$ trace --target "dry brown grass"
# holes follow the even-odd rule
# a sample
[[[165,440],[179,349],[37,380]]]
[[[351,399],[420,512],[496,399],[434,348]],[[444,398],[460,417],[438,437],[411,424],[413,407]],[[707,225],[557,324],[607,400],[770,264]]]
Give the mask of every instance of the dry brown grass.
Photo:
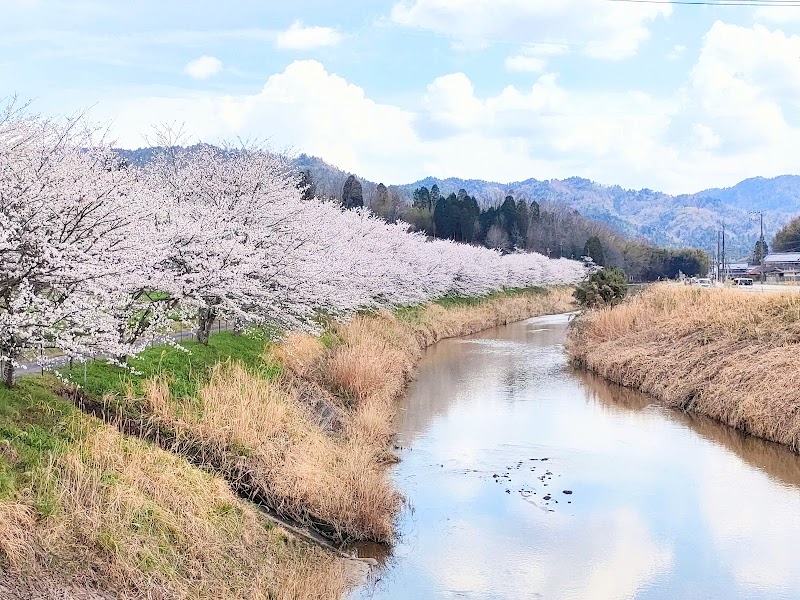
[[[570,291],[558,290],[549,293],[497,297],[469,306],[432,306],[401,313],[358,317],[328,333],[325,344],[318,338],[295,335],[270,348],[264,361],[282,363],[285,372],[274,379],[274,368],[256,372],[231,362],[215,366],[194,397],[172,397],[166,379],[146,380],[139,394],[107,398],[103,406],[73,390],[73,398],[128,432],[157,441],[161,448],[78,412],[53,396],[14,400],[53,431],[20,423],[21,432],[0,443],[0,467],[15,469],[15,481],[25,483],[0,498],[0,596],[7,598],[293,599],[340,598],[352,582],[344,561],[273,526],[263,513],[236,494],[247,492],[279,512],[340,539],[391,540],[400,499],[387,476],[395,399],[403,390],[424,347],[444,337],[464,334],[525,317],[571,309]]]
[[[144,415],[143,430],[159,433],[163,445],[219,473],[237,488],[296,522],[314,528],[339,541],[354,540],[393,541],[394,521],[401,499],[388,478],[385,465],[395,458],[390,448],[395,399],[403,390],[424,347],[446,337],[461,335],[535,315],[568,310],[572,307],[571,290],[558,288],[545,293],[523,293],[500,296],[463,306],[428,305],[397,316],[387,312],[357,317],[348,322],[335,324],[328,334],[329,348],[318,338],[294,334],[266,350],[265,361],[280,361],[286,373],[270,381],[236,364],[217,365],[195,398],[171,398],[167,381],[154,379],[145,384],[143,398],[129,397],[119,406],[138,406]]]
[[[800,394],[796,364],[800,341],[800,298],[795,294],[758,294],[729,290],[703,290],[672,286],[657,286],[614,308],[588,312],[575,321],[568,340],[568,348],[578,362],[612,381],[650,393],[667,404],[700,413],[757,436],[800,450]]]
[[[268,358],[272,358],[294,373],[301,377],[307,377],[315,372],[325,351],[325,346],[319,338],[305,333],[288,333],[280,343],[268,348]]]
[[[276,598],[340,598],[346,588],[343,562],[318,549],[301,544],[266,520],[256,509],[234,496],[224,481],[189,465],[185,460],[139,440],[126,437],[110,427],[98,427],[60,454],[53,454],[48,464],[34,474],[32,488],[21,498],[0,502],[0,554],[4,584],[21,596],[39,597],[37,589],[63,590],[62,597],[183,598],[271,599]],[[48,508],[43,514],[43,500]]]
[[[172,450],[213,468],[222,475],[237,489],[270,506],[285,517],[317,529],[338,540],[359,539],[390,540],[392,533],[392,521],[399,499],[374,457],[372,448],[323,430],[308,409],[299,401],[291,384],[283,379],[271,381],[258,377],[237,364],[219,364],[213,371],[208,382],[199,390],[199,398],[176,400],[170,397],[167,382],[155,380],[147,382],[142,400],[150,425],[170,432]]]
[[[523,293],[516,295],[499,295],[482,301],[448,306],[433,304],[411,310],[357,317],[348,322],[337,324],[335,328],[337,343],[318,364],[317,375],[324,384],[350,400],[347,406],[346,430],[349,437],[373,448],[376,456],[386,461],[391,457],[383,453],[392,438],[395,400],[403,391],[424,348],[446,338],[464,335],[538,315],[566,312],[574,307],[571,288],[553,288],[544,293]]]

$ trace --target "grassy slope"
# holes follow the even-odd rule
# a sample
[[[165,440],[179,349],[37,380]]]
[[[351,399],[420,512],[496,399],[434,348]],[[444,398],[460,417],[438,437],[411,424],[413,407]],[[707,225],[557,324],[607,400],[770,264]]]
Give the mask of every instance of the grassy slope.
[[[86,390],[91,396],[99,398],[108,393],[126,394],[131,385],[136,392],[140,392],[142,383],[151,378],[163,375],[168,376],[170,392],[176,397],[196,395],[198,388],[207,378],[212,366],[232,359],[266,378],[273,378],[279,374],[280,366],[274,363],[266,364],[261,357],[267,344],[266,335],[235,335],[229,331],[211,335],[207,347],[192,340],[181,342],[187,353],[167,345],[150,347],[137,356],[128,359],[129,364],[135,372],[127,371],[100,361],[88,363],[85,382],[83,366],[75,366],[71,371],[65,370],[66,375]]]
[[[268,344],[261,338],[223,333],[213,336],[208,348],[188,341],[189,354],[167,346],[150,348],[131,363],[137,374],[98,362],[88,365],[85,386],[82,366],[69,374],[91,397],[112,399],[119,417],[142,420],[177,434],[176,452],[166,452],[145,441],[126,436],[56,396],[59,385],[53,378],[23,380],[17,389],[0,391],[0,556],[4,557],[0,593],[14,588],[23,597],[36,577],[57,591],[98,588],[137,598],[145,588],[165,597],[285,597],[337,597],[345,584],[339,561],[294,542],[268,525],[250,505],[235,497],[224,480],[198,469],[179,456],[198,444],[212,457],[217,474],[229,476],[225,461],[244,466],[277,501],[277,509],[300,520],[325,524],[325,531],[341,538],[391,539],[399,499],[386,474],[394,397],[401,392],[423,347],[445,337],[473,332],[508,321],[571,308],[569,291],[520,290],[481,299],[446,298],[434,305],[359,317],[348,324],[335,324],[321,337],[291,336],[279,345]]]
[[[800,349],[800,298],[795,294],[754,294],[731,290],[703,290],[671,286],[656,286],[613,309],[588,312],[575,321],[568,342],[568,349],[580,363],[612,381],[650,393],[669,405],[700,413],[747,432],[800,450],[800,388],[797,384],[797,356]]]
[[[316,598],[319,590],[329,597],[337,597],[345,585],[341,565],[320,551],[302,546],[272,526],[254,509],[234,496],[223,481],[195,468],[182,459],[135,438],[131,438],[85,414],[53,394],[54,379],[29,378],[13,390],[0,389],[0,554],[3,558],[0,587],[3,597],[62,597],[99,588],[116,596],[138,598],[154,592],[154,597],[287,598]]]
[[[394,458],[388,450],[391,431],[392,400],[403,388],[423,347],[445,337],[465,334],[533,315],[570,309],[571,291],[536,289],[505,291],[482,298],[447,297],[434,304],[359,316],[346,325],[333,323],[319,340],[297,335],[290,338],[295,347],[266,348],[262,341],[225,333],[213,337],[208,348],[189,343],[190,355],[167,348],[151,348],[132,364],[141,374],[136,376],[107,365],[91,365],[85,387],[96,399],[105,394],[105,402],[120,418],[138,422],[137,427],[172,443],[171,449],[222,475],[239,491],[248,494],[295,521],[316,528],[336,540],[365,539],[389,542],[393,534],[393,520],[401,502],[385,474],[385,464]],[[308,373],[283,372],[292,354],[312,349]],[[368,334],[369,339],[355,344],[352,338],[362,324],[378,324],[379,331]],[[80,383],[81,371],[71,374]],[[377,395],[381,401],[366,402]],[[217,363],[231,359],[221,368]]]

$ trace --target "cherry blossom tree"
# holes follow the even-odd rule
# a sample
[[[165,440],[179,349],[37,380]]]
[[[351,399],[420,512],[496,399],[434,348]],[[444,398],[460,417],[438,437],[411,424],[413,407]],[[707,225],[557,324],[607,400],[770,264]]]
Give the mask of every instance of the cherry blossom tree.
[[[130,294],[140,249],[135,227],[142,215],[133,172],[123,166],[110,148],[95,144],[83,116],[56,122],[32,115],[10,103],[0,117],[0,361],[5,385],[12,385],[14,370],[26,350],[52,347],[78,359],[94,353],[128,354],[130,340],[121,335],[113,310],[115,300]]]
[[[105,145],[96,142],[82,117],[53,122],[16,108],[11,103],[0,116],[0,360],[7,385],[26,350],[49,346],[79,359],[98,354],[119,360],[142,349],[148,338],[195,313],[198,341],[207,343],[214,320],[221,317],[253,324],[272,323],[284,328],[312,328],[321,313],[343,317],[361,309],[409,305],[430,301],[448,294],[478,297],[503,288],[576,282],[586,273],[581,263],[522,253],[503,255],[494,250],[424,237],[402,222],[389,223],[362,207],[345,211],[339,203],[312,197],[288,159],[255,144],[218,147],[203,144],[182,148],[180,136],[164,130],[155,156],[143,169],[126,165]]]
[[[321,204],[316,200],[304,200],[298,185],[300,178],[286,158],[254,145],[224,148],[202,145],[189,149],[178,146],[174,135],[168,131],[162,135],[162,149],[147,168],[145,178],[149,193],[158,207],[154,226],[163,257],[154,265],[157,287],[184,306],[194,306],[197,311],[197,339],[207,344],[213,320],[220,317],[258,323],[271,321],[293,326],[311,316],[315,307],[308,300],[310,284],[325,275],[314,263],[309,247],[324,248],[325,224],[316,221],[315,211]]]

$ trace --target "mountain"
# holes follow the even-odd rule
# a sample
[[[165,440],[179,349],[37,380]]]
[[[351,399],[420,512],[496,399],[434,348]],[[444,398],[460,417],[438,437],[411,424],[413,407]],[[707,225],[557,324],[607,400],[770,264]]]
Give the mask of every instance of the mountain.
[[[435,183],[444,195],[464,189],[484,206],[499,205],[507,195],[578,211],[585,217],[605,223],[627,236],[645,238],[656,244],[670,246],[693,246],[712,252],[716,248],[717,234],[724,222],[726,230],[726,242],[730,256],[743,257],[750,253],[759,235],[759,220],[752,215],[753,211],[763,211],[765,232],[768,240],[781,226],[800,213],[800,176],[786,175],[770,179],[759,177],[745,180],[730,188],[709,189],[692,194],[671,195],[647,189],[633,190],[600,184],[583,178],[573,177],[562,180],[543,180],[531,179],[508,183],[453,178],[441,179],[430,177],[404,185],[390,186],[390,190],[410,201],[415,189],[424,186],[430,189]],[[298,169],[309,172],[319,195],[338,197],[345,180],[350,174],[316,157],[303,154],[293,158]],[[141,165],[151,158],[154,148],[118,151],[131,163]],[[363,186],[364,198],[367,205],[374,195],[377,183],[359,178]]]
[[[787,175],[771,179],[759,178],[748,179],[730,188],[705,190],[694,194],[671,195],[647,189],[631,190],[616,186],[606,186],[581,178],[542,181],[534,179],[508,183],[489,182],[481,180],[445,179],[428,178],[400,187],[408,198],[417,187],[437,185],[444,195],[462,188],[485,204],[499,204],[506,195],[535,200],[541,204],[554,204],[580,212],[583,216],[606,223],[626,235],[643,237],[657,244],[671,246],[691,246],[711,251],[715,248],[718,232],[724,222],[726,230],[726,243],[732,255],[744,257],[750,253],[759,235],[759,222],[753,211],[763,211],[765,232],[768,238],[793,217],[800,214],[800,176]]]

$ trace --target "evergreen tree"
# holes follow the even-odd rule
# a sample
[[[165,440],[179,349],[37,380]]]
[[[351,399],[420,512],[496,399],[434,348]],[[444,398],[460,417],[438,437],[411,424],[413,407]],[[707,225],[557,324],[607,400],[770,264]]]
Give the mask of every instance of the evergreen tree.
[[[769,252],[769,248],[767,243],[762,233],[759,239],[755,244],[751,258],[752,264],[756,265],[760,265],[763,259]]]
[[[440,199],[441,195],[438,185],[434,184],[431,189],[430,192],[429,210],[433,210],[434,207],[439,199]]]
[[[540,218],[540,205],[535,201],[531,201],[529,209],[529,215],[530,221],[538,221]]]
[[[342,206],[346,209],[352,209],[364,206],[362,186],[360,182],[351,174],[346,180],[342,192]]]
[[[374,213],[389,221],[393,220],[393,208],[389,193],[389,191],[383,183],[379,183],[376,189],[375,197],[374,197],[371,208]]]
[[[513,241],[517,247],[527,247],[527,234],[530,217],[528,206],[525,200],[521,199],[517,201],[515,220],[516,218],[516,227],[517,239]]]
[[[605,259],[601,241],[598,236],[593,236],[588,238],[584,246],[583,255],[592,258],[596,264],[603,266],[605,265]]]
[[[800,217],[797,217],[788,223],[778,231],[773,239],[773,250],[780,252],[800,251]]]
[[[604,269],[592,274],[586,281],[579,284],[575,289],[574,296],[580,305],[589,308],[593,308],[616,305],[623,301],[627,293],[627,279],[623,270],[616,268]]]
[[[316,194],[316,189],[311,176],[310,170],[306,169],[306,170],[301,171],[301,177],[297,187],[302,191],[302,198],[304,201],[308,201],[314,198]]]
[[[457,240],[469,243],[475,241],[479,227],[478,219],[480,215],[480,209],[475,198],[467,195],[457,206],[459,226],[459,234]]]
[[[413,195],[413,199],[412,206],[415,208],[420,209],[431,210],[431,194],[428,189],[424,185],[414,191]]]
[[[439,196],[434,208],[434,236],[440,238],[448,238],[450,235],[450,229],[448,220],[446,199],[441,196]]]
[[[479,215],[478,219],[479,225],[479,230],[476,234],[476,241],[485,242],[490,229],[497,219],[497,211],[494,207],[490,207],[486,211],[482,211]]]
[[[505,230],[512,245],[517,245],[520,240],[520,232],[517,223],[517,205],[512,195],[507,195],[499,210],[500,216],[500,221],[499,225]]]

